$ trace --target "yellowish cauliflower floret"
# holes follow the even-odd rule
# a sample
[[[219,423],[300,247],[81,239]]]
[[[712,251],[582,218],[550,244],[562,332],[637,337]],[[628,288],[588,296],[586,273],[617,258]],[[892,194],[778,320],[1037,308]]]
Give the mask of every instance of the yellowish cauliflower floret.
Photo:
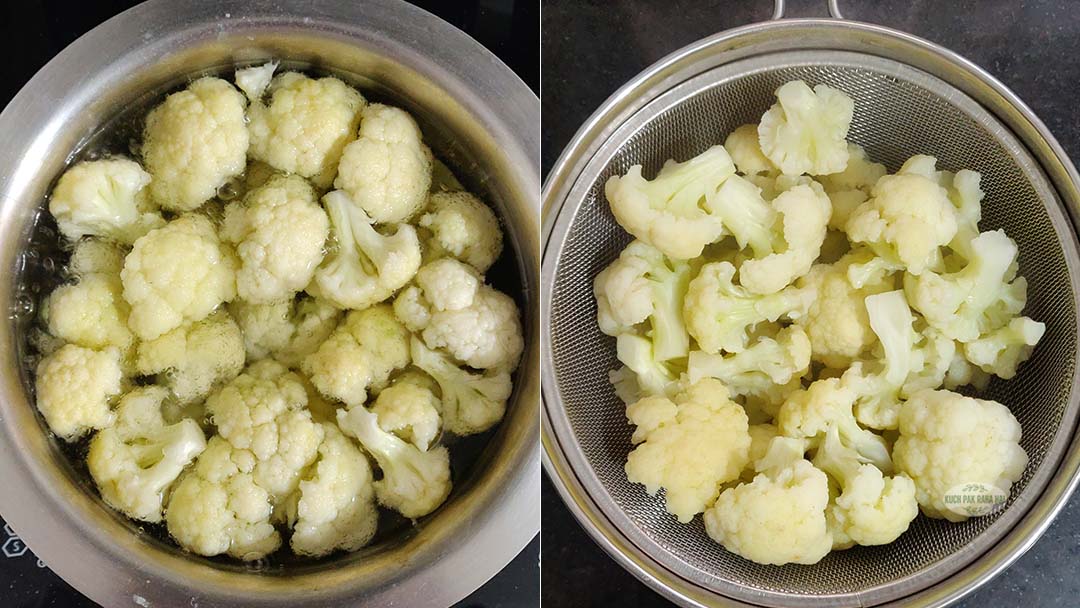
[[[754,124],[747,124],[739,127],[729,134],[724,143],[725,148],[731,157],[738,171],[745,175],[751,175],[775,172],[777,169],[761,150],[758,133],[758,126]]]
[[[61,233],[67,238],[74,241],[84,236],[94,236],[129,245],[149,231],[164,225],[165,221],[148,198],[144,189],[152,178],[137,162],[123,158],[82,162],[64,172],[49,198],[49,211],[56,220]]]
[[[1044,323],[1037,322],[1027,317],[1016,317],[1006,325],[964,345],[963,352],[968,361],[977,366],[984,372],[1006,379],[1012,379],[1016,374],[1018,366],[1029,358],[1035,346],[1045,333],[1046,327]]]
[[[132,306],[128,323],[133,332],[142,340],[151,340],[186,323],[203,319],[222,303],[232,300],[236,296],[235,254],[219,241],[214,226],[207,218],[197,215],[185,215],[139,239],[126,259],[121,275],[125,300]]]
[[[118,405],[116,425],[102,430],[93,437],[87,457],[88,468],[106,503],[135,519],[154,523],[161,522],[163,501],[170,487],[184,470],[206,447],[206,440],[197,422],[187,419],[168,426],[161,413],[162,402],[169,396],[167,389],[155,386],[137,388],[125,395]]]
[[[371,104],[362,109],[358,137],[343,149],[334,186],[343,190],[377,223],[394,223],[408,220],[424,205],[432,178],[432,154],[423,142],[420,130],[413,118],[404,110],[380,104]]]
[[[441,413],[445,430],[460,436],[478,433],[488,430],[502,419],[513,387],[507,368],[489,370],[483,374],[475,374],[459,367],[445,356],[426,347],[419,338],[411,337],[411,357],[413,364],[431,376],[438,383],[441,393]]]
[[[729,399],[727,389],[718,381],[706,379],[689,386],[672,400],[662,397],[648,397],[627,407],[627,418],[638,427],[633,438],[638,445],[627,457],[626,472],[631,482],[644,484],[650,494],[654,495],[663,487],[665,491],[666,509],[684,523],[705,510],[718,495],[722,484],[737,479],[749,460],[750,437],[746,415],[743,408]]]
[[[374,536],[378,522],[378,513],[375,503],[372,468],[367,458],[334,424],[323,424],[324,438],[318,450],[318,457],[309,474],[299,485],[299,495],[290,546],[297,554],[319,557],[337,550],[354,551],[366,545]]]
[[[242,203],[232,203],[226,209],[221,231],[222,238],[235,246],[241,264],[236,277],[238,296],[251,303],[270,303],[288,299],[308,285],[324,255],[324,246],[329,230],[329,222],[325,213],[316,201],[315,192],[305,180],[296,176],[274,176],[266,184],[249,192]]]
[[[440,399],[429,388],[421,383],[410,381],[407,376],[405,381],[399,380],[380,392],[371,409],[378,417],[379,425],[383,430],[394,433],[404,440],[410,442],[421,450],[427,450],[439,433],[441,426],[439,411],[442,407]]]
[[[164,102],[147,115],[142,150],[147,169],[153,177],[149,187],[153,198],[162,208],[177,211],[193,210],[215,196],[216,192],[230,178],[241,174],[245,171],[249,137],[245,120],[243,95],[229,83],[218,78],[207,77],[195,81],[185,90],[169,95]]]
[[[410,360],[409,331],[398,321],[389,305],[379,305],[360,311],[351,311],[325,342],[313,353],[303,360],[302,368],[316,388],[326,397],[340,401],[350,406],[359,406],[365,403],[369,386],[386,382],[392,372],[409,364]]]
[[[425,259],[432,259],[448,255],[470,264],[481,273],[485,273],[501,254],[503,246],[503,234],[494,211],[471,193],[459,191],[437,192],[430,195],[426,212],[420,217],[418,225],[430,231],[431,237],[425,240]]]
[[[740,352],[728,355],[691,351],[688,361],[687,375],[690,382],[696,382],[702,378],[714,378],[722,381],[732,395],[738,396],[767,393],[775,385],[785,385],[806,374],[810,365],[811,343],[800,325],[792,325],[779,330],[774,339],[763,335],[753,344]]]
[[[336,78],[328,77],[313,79],[297,72],[287,72],[274,77],[270,85],[270,103],[254,102],[249,107],[251,146],[250,154],[254,159],[262,161],[285,173],[294,173],[312,180],[322,188],[332,183],[343,149],[355,136],[365,100],[357,91]]]
[[[805,82],[800,80],[785,83],[775,93],[778,101],[762,116],[758,129],[759,142],[764,155],[786,175],[822,175],[842,172],[845,168],[849,157],[846,138],[853,116],[854,104],[851,98],[841,91],[822,84],[811,89]]]
[[[94,429],[101,429],[111,426],[116,419],[110,407],[110,401],[122,392],[122,374],[119,351],[114,348],[96,351],[68,343],[40,361],[36,371],[36,388],[37,406],[53,433],[68,442],[74,441]]]
[[[782,231],[786,249],[759,259],[751,259],[744,262],[739,268],[739,281],[742,286],[752,292],[762,294],[776,293],[809,271],[819,254],[826,235],[831,209],[830,201],[818,183],[812,182],[808,185],[798,185],[778,195],[772,203],[773,208],[783,216]]]
[[[821,175],[817,179],[832,198],[834,193],[860,191],[868,194],[879,179],[888,173],[883,164],[873,162],[869,160],[864,149],[859,145],[848,143],[848,161],[844,171],[827,175]]]
[[[214,387],[232,379],[240,373],[245,363],[245,352],[242,331],[227,313],[220,311],[202,320],[182,326],[153,340],[143,342],[138,345],[136,365],[137,371],[143,375],[157,375],[156,381],[169,389],[173,397],[182,405],[204,400]]]
[[[51,334],[68,342],[92,349],[99,350],[109,347],[116,347],[126,359],[134,340],[127,322],[130,309],[122,294],[122,285],[118,275],[92,273],[80,278],[78,282],[61,286],[50,294],[43,314]]]
[[[268,304],[251,304],[242,300],[237,300],[229,304],[229,311],[242,330],[247,355],[250,360],[271,358],[291,368],[297,368],[304,358],[315,351],[329,336],[337,325],[342,315],[341,310],[318,298],[304,297],[299,300],[289,300]]]
[[[114,243],[105,240],[94,238],[88,238],[78,241],[72,254],[68,266],[70,272],[73,276],[82,277],[92,274],[99,274],[120,276],[128,250]]]
[[[1008,494],[1012,484],[1022,476],[1028,461],[1027,453],[1020,447],[1021,427],[1007,407],[995,401],[975,399],[945,390],[925,390],[911,396],[901,407],[899,417],[899,437],[894,444],[893,456],[897,469],[911,477],[915,482],[917,498],[923,513],[931,517],[959,521],[967,519],[969,515],[949,509],[945,496],[967,484],[985,484]]]
[[[234,448],[221,436],[211,438],[192,470],[183,476],[170,497],[165,516],[169,533],[183,547],[199,555],[212,556],[226,553],[233,557],[247,561],[259,559],[276,550],[281,544],[280,535],[270,521],[272,510],[270,495],[255,482],[252,472],[257,461],[251,452]]]

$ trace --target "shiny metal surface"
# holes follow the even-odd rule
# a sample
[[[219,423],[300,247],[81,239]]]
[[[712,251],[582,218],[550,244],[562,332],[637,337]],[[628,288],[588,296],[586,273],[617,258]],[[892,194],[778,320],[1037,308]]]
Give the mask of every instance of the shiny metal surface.
[[[472,187],[496,205],[517,258],[522,282],[527,347],[507,416],[468,478],[461,480],[448,502],[407,534],[369,551],[280,570],[265,571],[193,557],[136,531],[128,521],[105,509],[45,433],[18,371],[16,320],[0,324],[0,370],[0,477],[4,482],[0,510],[36,554],[77,589],[104,606],[431,606],[448,605],[466,596],[509,562],[539,530],[539,381],[538,322],[539,101],[504,64],[466,35],[425,12],[395,0],[286,2],[266,0],[210,2],[151,0],[101,25],[61,52],[26,85],[0,115],[0,265],[10,270],[0,285],[0,301],[11,310],[17,290],[17,268],[35,212],[72,153],[120,109],[196,75],[270,57],[286,60],[288,66],[328,71],[414,111],[435,151]]]
[[[998,82],[977,67],[931,43],[881,27],[834,20],[786,20],[740,28],[700,41],[661,60],[613,95],[578,132],[549,175],[544,190],[544,258],[542,278],[545,466],[570,508],[598,543],[627,569],[671,599],[684,605],[937,606],[953,601],[1010,564],[1038,538],[1076,485],[1080,450],[1074,436],[1078,406],[1076,312],[1080,262],[1073,225],[1079,209],[1076,171],[1038,119]],[[999,191],[987,197],[984,227],[1004,227],[1028,253],[1021,267],[1031,280],[1031,306],[1046,317],[1056,336],[1040,347],[1050,352],[1021,372],[1016,388],[1001,382],[989,393],[1017,408],[1033,463],[1007,510],[995,518],[948,530],[923,521],[890,549],[858,549],[839,554],[814,567],[758,568],[733,559],[703,537],[699,526],[672,531],[659,506],[639,490],[637,498],[628,495],[616,475],[629,445],[620,405],[585,374],[605,375],[613,350],[594,329],[588,331],[592,274],[612,258],[627,238],[615,227],[599,189],[607,175],[639,162],[655,170],[667,156],[687,157],[767,108],[773,87],[792,76],[845,87],[873,118],[853,127],[853,138],[895,169],[907,155],[929,149],[951,170],[973,163]]]

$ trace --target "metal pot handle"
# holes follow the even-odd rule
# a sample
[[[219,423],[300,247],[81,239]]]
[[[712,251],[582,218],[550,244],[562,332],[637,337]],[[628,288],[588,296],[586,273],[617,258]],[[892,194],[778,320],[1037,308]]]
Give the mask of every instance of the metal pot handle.
[[[827,0],[827,4],[829,16],[836,19],[842,19],[844,18],[839,8],[839,0]],[[781,20],[784,16],[785,4],[785,0],[774,0],[774,8],[772,16],[769,18],[772,20]]]

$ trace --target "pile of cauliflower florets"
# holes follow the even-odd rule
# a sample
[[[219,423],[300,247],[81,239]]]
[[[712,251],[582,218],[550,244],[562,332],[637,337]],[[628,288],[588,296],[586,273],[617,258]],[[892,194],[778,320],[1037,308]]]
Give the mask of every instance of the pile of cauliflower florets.
[[[709,536],[736,554],[762,564],[816,563],[832,550],[890,543],[903,533],[918,513],[959,522],[970,516],[954,498],[972,483],[1007,493],[1028,464],[1018,422],[1005,405],[952,392],[962,386],[984,389],[991,375],[1011,379],[1044,333],[1045,325],[1020,315],[1026,301],[1026,281],[1018,275],[1016,244],[1001,230],[980,232],[980,173],[940,171],[933,156],[913,156],[893,175],[846,139],[855,104],[840,90],[793,81],[776,90],[777,101],[757,124],[738,127],[724,142],[681,164],[670,160],[652,180],[643,179],[640,165],[606,182],[606,195],[617,222],[636,238],[594,281],[600,329],[615,338],[621,368],[609,375],[635,429],[625,471],[652,495],[663,489],[667,510],[685,524],[701,513]]]
[[[147,115],[140,162],[120,156],[78,163],[59,178],[48,207],[71,251],[70,280],[46,297],[34,343],[43,356],[36,370],[36,404],[54,434],[71,443],[90,434],[87,466],[106,503],[138,521],[164,522],[173,539],[194,553],[254,560],[277,550],[285,538],[297,554],[316,556],[365,546],[376,532],[380,505],[413,519],[434,511],[451,493],[450,463],[442,434],[469,435],[488,430],[502,419],[524,342],[515,300],[485,284],[485,273],[502,253],[502,234],[495,213],[438,166],[412,117],[402,109],[371,103],[342,81],[290,72],[274,76],[275,64],[237,70],[236,86],[219,78],[205,77],[170,95]]]

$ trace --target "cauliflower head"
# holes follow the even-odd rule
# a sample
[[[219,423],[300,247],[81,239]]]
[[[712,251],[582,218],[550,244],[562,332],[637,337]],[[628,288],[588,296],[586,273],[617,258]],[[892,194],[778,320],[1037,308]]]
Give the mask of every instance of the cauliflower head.
[[[330,228],[326,214],[316,201],[314,191],[305,179],[295,176],[277,175],[261,186],[249,192],[242,203],[233,203],[227,206],[221,230],[221,239],[234,245],[240,262],[236,277],[237,294],[244,300],[258,304],[272,303],[290,298],[309,284],[324,254],[324,245]]]
[[[155,382],[169,389],[173,398],[180,404],[189,404],[204,400],[215,386],[222,384],[235,378],[243,369],[245,361],[244,341],[240,328],[225,311],[218,311],[205,319],[179,327],[155,339],[139,343],[135,366],[140,375],[156,375]]]
[[[69,342],[91,349],[99,350],[111,347],[117,348],[126,359],[134,343],[134,338],[128,326],[129,307],[122,295],[122,285],[118,275],[99,273],[91,273],[79,278],[78,282],[61,286],[49,294],[43,314],[50,334]]]
[[[149,187],[153,200],[163,208],[178,212],[196,209],[215,196],[217,190],[231,178],[242,174],[246,166],[249,138],[245,117],[245,104],[243,95],[227,81],[211,76],[194,81],[186,90],[169,95],[164,102],[147,114],[142,150],[147,169],[152,177]]]
[[[498,219],[492,208],[482,202],[473,194],[461,191],[435,192],[429,196],[426,210],[417,223],[432,234],[425,240],[425,259],[432,259],[446,255],[454,257],[471,265],[481,273],[485,273],[498,258],[503,249],[503,236]]]
[[[104,429],[97,433],[91,442],[87,458],[89,471],[107,504],[135,519],[152,523],[162,521],[163,500],[169,489],[183,471],[207,446],[202,430],[194,420],[186,419],[171,425],[166,424],[161,412],[162,403],[168,396],[169,390],[156,386],[136,388],[124,396],[117,406],[115,426]]]
[[[152,177],[136,162],[123,157],[103,160],[81,162],[66,171],[61,177],[49,198],[49,211],[56,220],[59,230],[67,239],[75,241],[84,236],[93,236],[129,245],[148,232],[165,224],[165,220],[150,201],[145,189]]]
[[[417,213],[424,205],[432,179],[432,156],[430,150],[423,144],[421,131],[413,119],[405,110],[380,104],[371,104],[362,109],[358,138],[347,144],[342,152],[334,185],[345,192],[377,223],[394,223],[406,221]]]
[[[666,509],[684,524],[709,506],[719,493],[722,484],[737,479],[749,460],[750,437],[746,415],[742,407],[730,400],[727,389],[717,380],[705,379],[693,384],[670,400],[665,397],[648,397],[628,406],[627,417],[636,428],[633,439],[637,446],[628,456],[625,468],[629,481],[643,484],[652,496],[664,487]]]
[[[282,172],[295,174],[310,179],[321,187],[329,186],[332,182],[344,148],[355,136],[365,101],[359,92],[334,77],[313,79],[296,72],[286,72],[273,78],[269,86],[270,99],[268,104],[253,102],[248,109],[251,144],[250,154],[254,159],[265,162]]]
[[[380,391],[370,410],[378,416],[379,426],[384,430],[396,434],[402,439],[411,443],[421,450],[426,451],[436,438],[441,430],[441,420],[439,412],[442,408],[441,400],[426,383],[412,380],[412,375],[407,375],[397,380],[390,386]]]
[[[823,189],[814,181],[807,185],[797,185],[778,195],[772,202],[772,206],[782,217],[783,242],[787,246],[783,250],[757,259],[746,260],[739,268],[739,281],[744,288],[754,293],[769,294],[778,292],[798,278],[808,272],[820,253],[827,231],[831,210],[831,204]]]
[[[999,489],[1007,494],[1012,484],[1021,477],[1028,462],[1027,453],[1020,447],[1021,427],[1007,407],[995,401],[976,399],[948,391],[926,389],[915,394],[902,404],[899,415],[899,437],[893,446],[893,456],[897,469],[911,477],[916,486],[916,497],[923,513],[930,517],[961,521],[969,516],[949,509],[945,501],[946,494],[964,484],[983,483]]]
[[[481,369],[498,368],[511,370],[516,368],[524,347],[519,311],[513,299],[501,292],[486,285],[481,284],[470,306],[457,310],[445,310],[432,313],[430,321],[421,334],[425,342],[431,348],[444,349],[456,359],[473,368]]]
[[[104,429],[114,424],[115,416],[110,406],[112,400],[122,392],[123,374],[120,361],[120,352],[114,348],[97,351],[68,343],[40,361],[36,371],[36,387],[37,406],[53,433],[68,442],[75,441],[93,429]]]
[[[812,89],[805,82],[798,80],[783,84],[775,93],[778,101],[762,117],[757,129],[760,146],[764,155],[786,175],[823,175],[841,172],[845,169],[849,157],[846,137],[853,118],[854,102],[843,92],[820,83]]]
[[[144,340],[152,340],[188,322],[198,321],[206,317],[221,303],[232,300],[236,296],[235,260],[233,252],[219,241],[214,226],[209,219],[198,215],[185,215],[137,240],[132,251],[126,258],[121,274],[124,298],[132,308],[127,323],[135,335]]]
[[[480,375],[459,367],[446,356],[429,348],[417,337],[411,337],[410,347],[412,363],[433,378],[438,385],[441,393],[441,415],[443,419],[443,428],[449,432],[461,436],[479,433],[488,430],[501,420],[513,387],[509,373],[501,369],[488,370]]]
[[[267,304],[253,304],[239,299],[229,304],[229,312],[242,330],[247,357],[252,361],[270,357],[291,368],[299,367],[303,359],[315,351],[331,334],[342,317],[342,311],[323,300],[306,296],[299,299],[293,299]]]

